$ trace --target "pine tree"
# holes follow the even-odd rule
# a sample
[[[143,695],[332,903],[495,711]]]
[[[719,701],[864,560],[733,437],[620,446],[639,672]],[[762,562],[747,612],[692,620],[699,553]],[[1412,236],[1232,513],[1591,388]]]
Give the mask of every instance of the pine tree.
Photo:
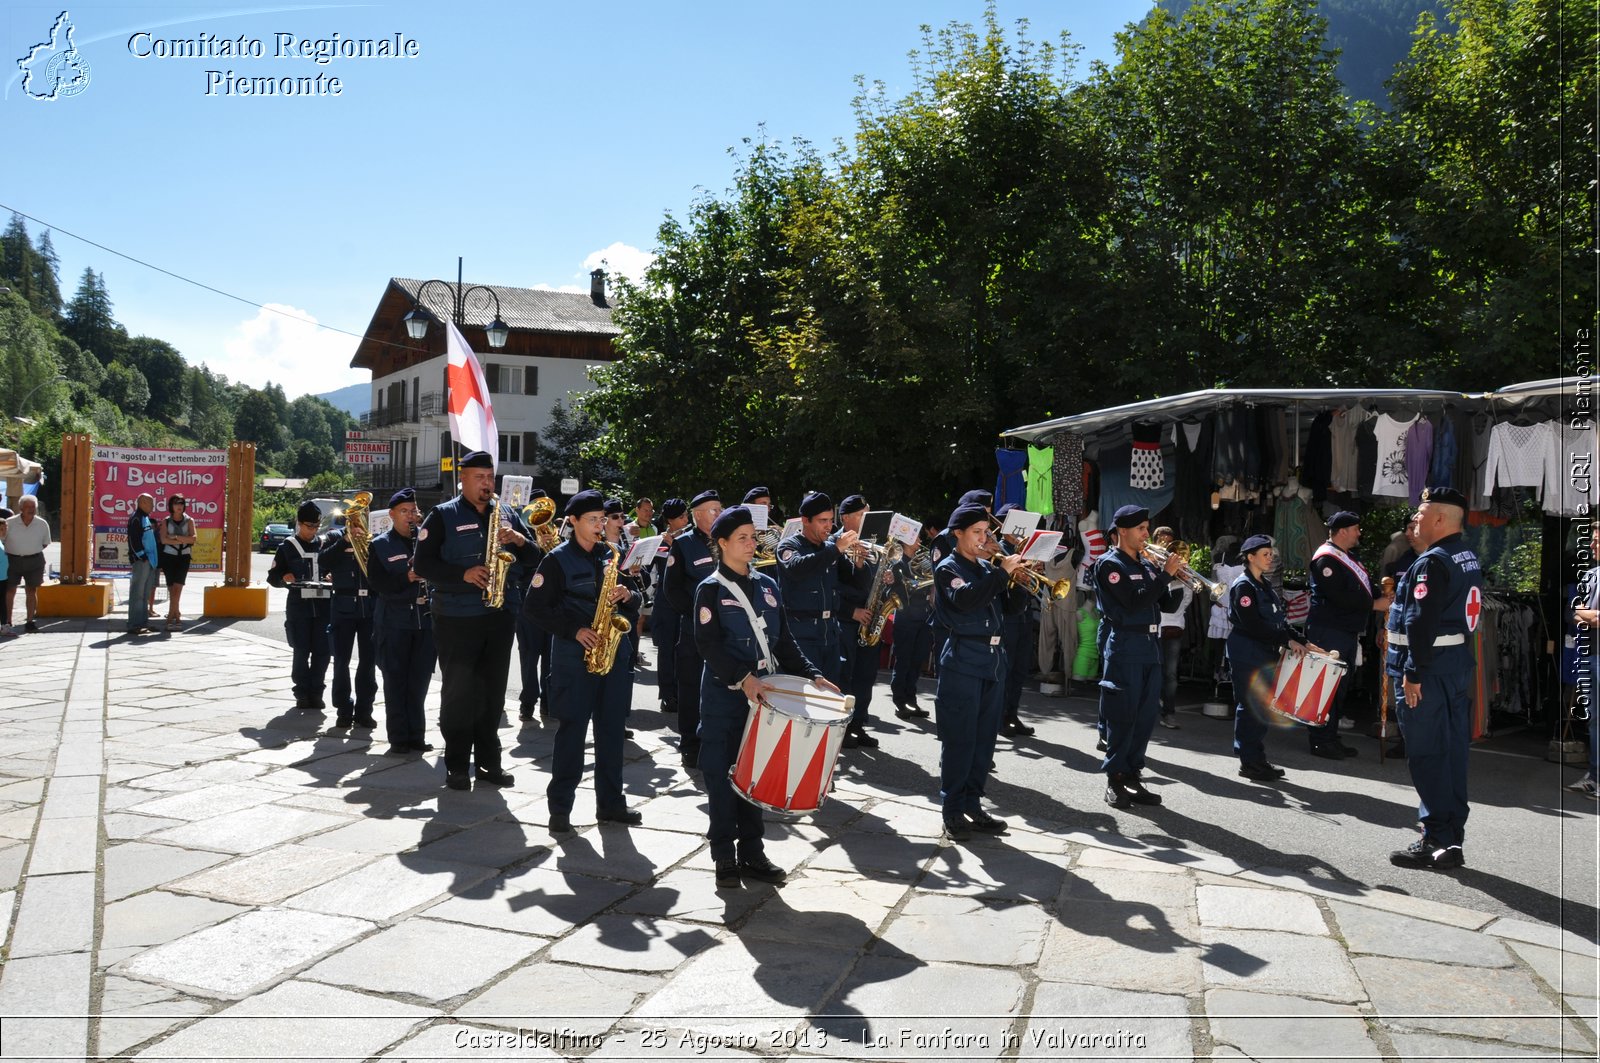
[[[102,276],[86,267],[78,288],[66,311],[64,332],[83,348],[93,352],[103,365],[109,365],[119,350],[123,331],[112,315],[112,304]]]
[[[33,274],[36,297],[34,303],[36,311],[54,320],[61,317],[63,306],[59,280],[59,259],[53,247],[50,230],[46,229],[41,234],[37,243]]]
[[[10,286],[32,304],[34,300],[35,286],[34,278],[36,255],[21,215],[14,213],[0,237],[0,281]]]

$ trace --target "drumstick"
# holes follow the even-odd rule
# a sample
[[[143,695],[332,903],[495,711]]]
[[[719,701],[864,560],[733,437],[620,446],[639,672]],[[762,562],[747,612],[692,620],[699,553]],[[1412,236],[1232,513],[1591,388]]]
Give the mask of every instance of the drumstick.
[[[1388,708],[1391,695],[1391,679],[1387,666],[1387,625],[1379,631],[1375,645],[1381,656],[1380,665],[1380,719],[1379,752],[1380,767],[1385,761],[1386,752]],[[1381,584],[1383,596],[1388,597],[1393,595],[1395,588],[1395,581],[1393,577],[1383,577]]]

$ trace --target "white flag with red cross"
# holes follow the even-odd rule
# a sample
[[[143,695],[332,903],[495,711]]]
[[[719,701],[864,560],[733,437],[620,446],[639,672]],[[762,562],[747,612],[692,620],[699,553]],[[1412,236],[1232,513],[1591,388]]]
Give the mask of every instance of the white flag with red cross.
[[[468,451],[482,450],[496,460],[498,453],[498,432],[482,367],[454,322],[447,324],[447,376],[449,425],[455,439]]]

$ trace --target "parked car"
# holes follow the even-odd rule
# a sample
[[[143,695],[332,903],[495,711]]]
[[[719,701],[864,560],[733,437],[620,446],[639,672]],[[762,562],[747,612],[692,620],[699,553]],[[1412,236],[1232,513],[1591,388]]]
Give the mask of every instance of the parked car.
[[[258,543],[258,552],[265,553],[274,553],[279,546],[294,534],[293,530],[289,525],[281,523],[270,523],[265,526]]]

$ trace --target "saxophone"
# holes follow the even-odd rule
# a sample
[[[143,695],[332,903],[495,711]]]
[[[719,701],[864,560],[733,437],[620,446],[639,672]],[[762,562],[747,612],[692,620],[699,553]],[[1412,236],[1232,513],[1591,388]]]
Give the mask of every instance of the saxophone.
[[[495,494],[489,499],[490,513],[485,545],[484,563],[488,570],[489,579],[483,591],[482,599],[485,605],[492,609],[498,610],[504,607],[505,588],[510,569],[517,559],[513,553],[500,548],[498,538],[502,520],[499,496]]]
[[[903,553],[904,545],[897,540],[892,540],[889,545],[878,553],[878,562],[873,571],[873,582],[865,608],[872,614],[869,623],[861,626],[857,643],[865,648],[878,645],[888,618],[902,603],[895,593],[884,594],[885,576],[890,574]]]
[[[616,615],[611,593],[617,584],[622,555],[614,544],[606,543],[612,554],[611,560],[605,565],[603,578],[598,594],[596,609],[590,627],[600,637],[595,646],[585,651],[584,658],[587,671],[591,674],[606,675],[612,670],[617,650],[622,639],[632,628],[628,619]]]
[[[370,535],[368,521],[372,493],[365,491],[358,491],[345,509],[347,528],[346,533],[355,559],[364,578],[368,575],[368,564],[370,545]]]

